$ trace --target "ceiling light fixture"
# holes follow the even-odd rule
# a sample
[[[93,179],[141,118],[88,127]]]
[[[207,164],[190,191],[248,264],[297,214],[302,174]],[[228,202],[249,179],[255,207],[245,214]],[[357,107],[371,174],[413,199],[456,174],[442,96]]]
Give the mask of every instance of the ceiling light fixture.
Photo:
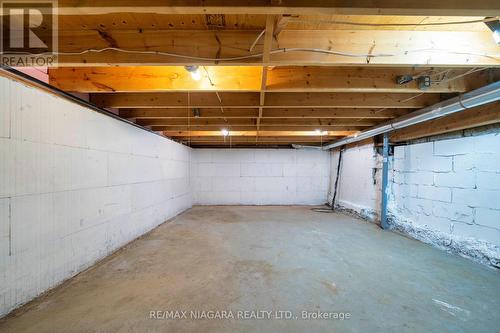
[[[316,129],[315,131],[317,135],[323,136],[328,134],[328,133],[327,131],[323,131],[320,129]]]
[[[188,66],[184,66],[185,70],[189,72],[190,73],[192,78],[197,81],[201,79],[201,74],[199,70],[199,66],[195,65],[192,65]]]
[[[228,136],[229,135],[229,131],[228,130],[224,128],[225,129],[221,129],[221,132],[224,137]]]

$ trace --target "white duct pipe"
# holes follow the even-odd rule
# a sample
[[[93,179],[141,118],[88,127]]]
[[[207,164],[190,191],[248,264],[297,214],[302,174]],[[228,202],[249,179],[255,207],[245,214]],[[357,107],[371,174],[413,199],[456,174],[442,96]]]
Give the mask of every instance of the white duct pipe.
[[[348,144],[356,142],[395,130],[400,129],[430,120],[458,112],[468,109],[500,100],[500,81],[499,81],[436,104],[419,110],[393,120],[387,123],[382,124],[361,132],[356,135],[350,136],[327,145],[321,149],[328,150]]]

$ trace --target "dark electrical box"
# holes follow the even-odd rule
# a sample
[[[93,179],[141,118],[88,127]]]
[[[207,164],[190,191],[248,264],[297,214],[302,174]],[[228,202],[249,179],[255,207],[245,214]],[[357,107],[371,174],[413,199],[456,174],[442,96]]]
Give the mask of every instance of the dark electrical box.
[[[396,80],[399,85],[402,85],[411,82],[413,79],[414,78],[410,75],[401,75],[396,77]]]

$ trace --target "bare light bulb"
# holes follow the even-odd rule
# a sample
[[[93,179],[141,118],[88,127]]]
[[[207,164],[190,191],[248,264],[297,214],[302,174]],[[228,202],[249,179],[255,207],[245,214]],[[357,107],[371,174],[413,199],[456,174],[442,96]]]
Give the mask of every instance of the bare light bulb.
[[[192,78],[197,81],[201,79],[201,74],[199,70],[199,66],[195,65],[190,65],[188,66],[184,66],[185,70],[189,72]]]
[[[199,70],[198,69],[194,71],[191,71],[190,74],[191,76],[194,80],[199,81],[201,78],[201,74]]]
[[[224,137],[228,136],[229,135],[229,131],[226,129],[222,129],[221,132]]]
[[[494,31],[493,32],[493,37],[494,41],[498,44],[500,44],[500,28]]]
[[[327,131],[323,131],[319,129],[316,129],[315,131],[317,135],[319,135],[323,136],[328,134],[328,133]]]

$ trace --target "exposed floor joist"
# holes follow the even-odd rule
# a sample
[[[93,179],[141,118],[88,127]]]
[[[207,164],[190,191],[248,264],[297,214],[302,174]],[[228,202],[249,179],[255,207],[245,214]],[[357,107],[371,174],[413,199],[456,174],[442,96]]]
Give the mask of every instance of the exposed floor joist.
[[[257,44],[253,52],[248,51],[261,31],[229,30],[212,31],[162,30],[118,30],[107,32],[105,39],[102,32],[93,30],[65,31],[59,31],[59,51],[63,53],[58,58],[58,66],[118,66],[208,64],[275,66],[331,65],[356,66],[368,64],[382,66],[440,66],[445,67],[500,66],[500,60],[497,47],[488,31],[437,31],[327,30],[283,30],[273,45],[269,62],[262,62],[261,56],[263,49],[262,44]],[[204,60],[155,54],[157,52],[164,52],[195,57],[209,58]],[[89,49],[101,50],[109,47],[120,48],[131,52],[120,52],[113,50],[85,53]],[[250,56],[248,59],[223,60],[217,61],[209,59],[220,59]],[[312,52],[311,49],[339,52],[343,54],[325,54],[324,51]],[[85,52],[80,55],[65,55],[64,52],[76,53]]]
[[[260,124],[261,128],[265,126],[317,126],[327,126],[331,127],[336,126],[373,126],[378,123],[372,119],[361,120],[355,119],[295,119],[277,118],[269,119],[262,119]],[[230,119],[217,118],[213,119],[192,119],[188,120],[184,119],[138,119],[137,123],[143,126],[200,126],[205,125],[220,126],[243,125],[249,126],[256,125],[256,121],[253,119]]]
[[[301,109],[264,109],[260,118],[295,118],[299,119],[310,118],[356,118],[379,119],[384,119],[397,117],[408,113],[408,109],[360,109],[350,108],[343,109],[329,108],[320,109],[305,108]],[[185,119],[190,118],[194,119],[215,118],[224,118],[228,119],[235,118],[258,118],[259,114],[257,108],[241,109],[230,109],[224,108],[224,113],[222,114],[220,109],[216,108],[207,108],[199,109],[199,117],[194,116],[192,111],[188,109],[154,109],[150,108],[148,109],[120,109],[119,113],[123,118],[146,119],[156,118],[169,119]]]
[[[459,77],[471,69],[429,68],[379,68],[311,67],[276,67],[269,71],[267,67],[262,68],[251,66],[205,66],[200,69],[201,79],[197,81],[192,79],[183,66],[141,66],[137,67],[102,67],[58,68],[49,70],[51,84],[65,91],[86,93],[107,92],[150,92],[173,91],[261,91],[284,92],[386,92],[417,93],[422,91],[415,80],[405,84],[397,84],[396,77],[404,75],[430,75],[435,82],[425,92],[444,93],[463,92],[486,84],[488,79],[488,71],[485,70]],[[449,80],[454,77],[458,79]]]
[[[216,136],[175,136],[181,140],[197,141],[199,146],[225,143],[221,130],[256,132],[254,136],[234,137],[236,145],[286,145],[294,142],[294,136],[261,136],[260,133],[315,131],[359,131],[498,80],[500,69],[499,47],[493,40],[484,18],[499,15],[500,5],[492,0],[481,0],[473,4],[464,0],[435,2],[430,0],[405,4],[392,0],[374,2],[370,0],[340,1],[258,1],[190,0],[156,2],[133,0],[60,0],[59,25],[59,68],[49,69],[50,83],[65,91],[89,94],[90,101],[154,131],[212,131]],[[185,70],[185,65],[199,65],[199,79]],[[416,81],[428,76],[431,82],[429,88]],[[301,140],[317,140],[306,136],[295,136]],[[411,78],[405,83],[400,83],[403,76]]]
[[[339,1],[315,0],[283,0],[279,1],[256,0],[250,1],[236,0],[232,1],[220,0],[202,0],[164,1],[160,4],[153,0],[102,0],[98,1],[88,0],[59,0],[60,14],[77,14],[134,13],[146,13],[150,12],[168,14],[258,14],[262,15],[277,14],[345,14],[368,15],[474,15],[478,16],[495,15],[500,15],[500,6],[497,0],[480,0],[473,2],[465,0],[445,1],[422,0],[417,2],[403,2],[396,0],[373,1],[369,0]]]
[[[259,131],[259,135],[263,137],[288,137],[301,136],[312,137],[319,136],[317,132],[313,131],[264,131]],[[173,137],[220,137],[220,131],[165,131],[165,135]],[[257,131],[230,131],[228,136],[235,137],[252,137],[257,135]],[[356,131],[326,131],[320,135],[325,136],[344,136],[351,135],[356,133]]]
[[[420,108],[439,102],[439,94],[402,94],[368,93],[351,94],[347,93],[306,93],[302,94],[292,93],[268,93],[265,100],[264,109],[269,108],[389,108]],[[221,105],[215,93],[198,92],[185,93],[173,92],[171,93],[127,93],[105,94],[95,94],[91,95],[91,101],[102,107],[123,108],[216,108]],[[260,108],[260,93],[234,93],[224,92],[219,94],[224,108]]]
[[[239,124],[235,125],[230,123],[203,125],[188,125],[187,123],[184,125],[153,125],[148,127],[154,131],[162,132],[167,131],[215,131],[219,133],[219,136],[222,136],[221,129],[225,128],[232,131],[256,131],[256,125],[254,124],[249,125]],[[295,125],[291,126],[283,125],[267,125],[261,129],[263,130],[270,131],[315,131],[319,129],[321,130],[336,131],[346,131],[357,132],[369,128],[369,126],[332,126],[317,124],[314,125]]]

